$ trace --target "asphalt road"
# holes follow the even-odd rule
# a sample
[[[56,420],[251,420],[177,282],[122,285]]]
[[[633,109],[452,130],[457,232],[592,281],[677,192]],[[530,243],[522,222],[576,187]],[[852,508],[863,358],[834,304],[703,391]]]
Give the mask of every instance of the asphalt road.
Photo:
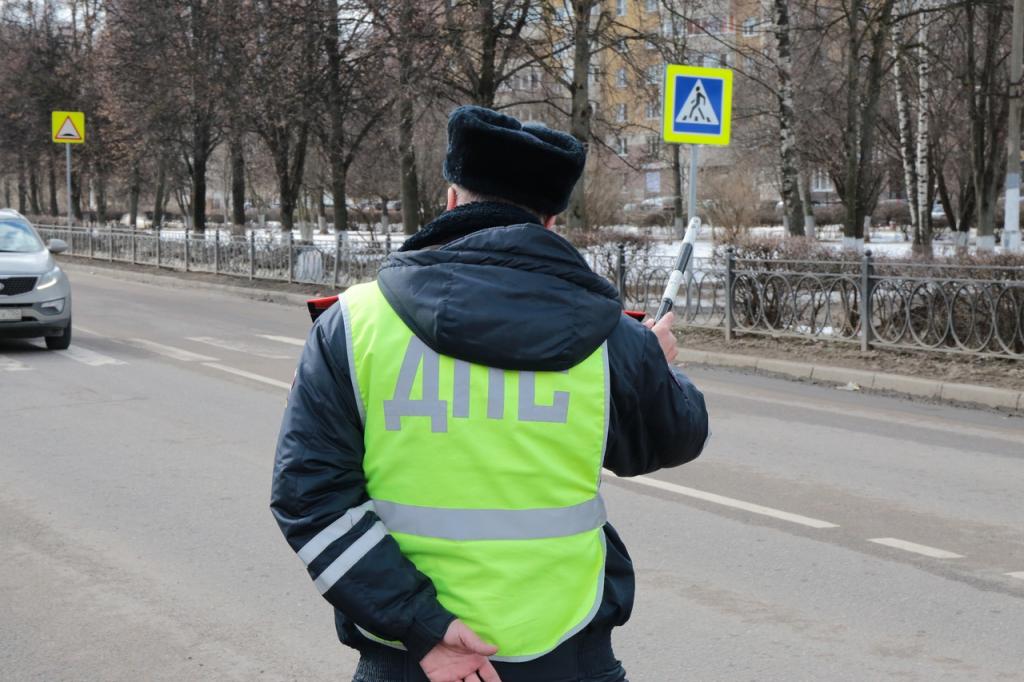
[[[267,507],[274,443],[288,383],[309,321],[304,310],[195,290],[172,290],[78,274],[73,277],[76,335],[71,352],[47,352],[39,342],[0,341],[0,674],[2,680],[350,680],[355,658],[335,640],[331,614],[277,530]],[[695,369],[689,373],[709,398],[714,436],[700,461],[633,482],[607,477],[604,488],[612,519],[632,551],[638,574],[638,599],[631,623],[617,632],[616,647],[633,680],[1024,680],[1024,421],[993,413],[917,403],[733,373]]]

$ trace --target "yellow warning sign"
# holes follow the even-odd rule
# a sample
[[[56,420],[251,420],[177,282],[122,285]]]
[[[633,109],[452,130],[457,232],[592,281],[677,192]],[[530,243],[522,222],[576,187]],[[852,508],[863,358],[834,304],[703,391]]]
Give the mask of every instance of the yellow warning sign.
[[[56,143],[75,144],[81,144],[85,142],[85,117],[84,112],[52,111],[52,141]]]

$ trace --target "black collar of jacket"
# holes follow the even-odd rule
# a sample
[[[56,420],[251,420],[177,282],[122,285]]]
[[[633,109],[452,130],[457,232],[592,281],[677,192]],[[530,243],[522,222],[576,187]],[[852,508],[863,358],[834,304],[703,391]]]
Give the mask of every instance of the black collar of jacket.
[[[531,224],[540,225],[541,221],[535,214],[510,204],[495,202],[476,202],[458,206],[444,213],[411,236],[404,242],[399,251],[413,251],[444,244],[478,231],[494,227],[522,224]]]

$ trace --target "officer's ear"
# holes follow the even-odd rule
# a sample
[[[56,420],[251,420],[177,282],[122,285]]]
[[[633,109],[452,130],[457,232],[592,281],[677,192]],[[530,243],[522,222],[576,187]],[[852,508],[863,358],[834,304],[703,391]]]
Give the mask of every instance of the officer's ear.
[[[447,190],[447,197],[446,210],[450,211],[455,208],[458,204],[458,197],[454,186],[450,185]]]
[[[557,217],[557,215],[552,215],[550,216],[542,217],[542,223],[544,228],[549,230],[553,228]]]

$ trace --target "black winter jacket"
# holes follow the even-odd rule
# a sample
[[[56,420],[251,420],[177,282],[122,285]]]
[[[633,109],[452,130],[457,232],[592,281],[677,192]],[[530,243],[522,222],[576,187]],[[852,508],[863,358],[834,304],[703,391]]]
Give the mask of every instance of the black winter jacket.
[[[620,476],[633,476],[684,463],[700,455],[708,434],[708,418],[702,394],[679,372],[668,367],[654,334],[622,313],[615,287],[591,271],[579,253],[564,239],[540,226],[533,215],[504,204],[468,204],[446,213],[412,237],[382,266],[378,281],[387,300],[413,332],[436,352],[476,363],[513,370],[555,371],[569,368],[591,354],[602,342],[608,341],[611,403],[605,467]],[[343,316],[336,304],[315,322],[301,357],[281,427],[273,476],[271,509],[288,541],[296,553],[332,523],[345,530],[345,514],[368,500],[363,469],[363,432],[349,374]],[[335,608],[337,631],[341,641],[360,650],[368,643],[355,624],[388,639],[401,641],[417,661],[439,642],[454,615],[440,605],[431,581],[402,555],[396,542],[388,535],[367,550],[356,544],[379,519],[370,511],[309,559],[308,574],[314,579],[330,565],[361,557],[323,595]],[[611,524],[606,524],[607,552],[604,601],[589,629],[608,630],[627,621],[633,604],[634,576],[630,557]]]

